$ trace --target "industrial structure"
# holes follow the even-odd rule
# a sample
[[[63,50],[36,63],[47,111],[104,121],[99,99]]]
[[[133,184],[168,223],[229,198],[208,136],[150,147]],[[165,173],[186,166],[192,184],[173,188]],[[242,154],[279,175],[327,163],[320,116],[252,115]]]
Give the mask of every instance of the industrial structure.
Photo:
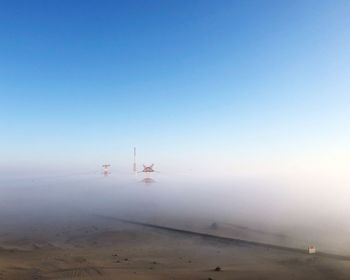
[[[103,169],[103,175],[106,176],[107,176],[111,173],[109,169],[111,165],[109,164],[106,164],[102,165]]]
[[[151,172],[155,172],[155,170],[153,168],[154,164],[152,164],[149,166],[143,165],[143,170],[141,172],[148,174],[153,173]]]
[[[136,152],[136,147],[133,147],[133,172],[135,175],[139,173],[143,173],[144,174],[144,178],[141,182],[147,183],[151,183],[156,182],[151,178],[151,174],[158,171],[154,170],[154,164],[148,165],[143,164],[143,169],[139,171],[137,171]],[[102,167],[103,168],[102,173],[105,176],[107,176],[111,174],[110,168],[111,166],[111,164],[103,164]]]
[[[157,172],[153,169],[154,165],[155,164],[152,164],[148,166],[147,167],[144,163],[143,166],[143,170],[139,172],[142,173],[144,173],[144,179],[140,182],[149,183],[153,183],[156,181],[152,179],[151,176],[152,173]]]
[[[136,158],[136,147],[134,147],[134,156],[133,171],[135,175],[137,173]]]

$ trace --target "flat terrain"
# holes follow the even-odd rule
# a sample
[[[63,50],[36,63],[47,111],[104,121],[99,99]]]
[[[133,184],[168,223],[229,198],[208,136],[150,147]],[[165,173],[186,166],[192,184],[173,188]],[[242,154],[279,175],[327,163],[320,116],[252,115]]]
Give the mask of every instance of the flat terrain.
[[[9,227],[5,231],[2,227],[0,238],[0,279],[6,280],[63,279],[194,279],[330,279],[350,279],[350,261],[324,256],[312,256],[305,253],[217,239],[125,223],[102,217],[85,217],[68,220],[64,219],[25,223],[20,223],[21,227]],[[214,271],[215,267],[220,267],[220,271]]]
[[[343,258],[320,254],[313,256],[307,254],[305,249],[309,243],[315,244],[320,251],[345,255],[350,255],[349,232],[334,218],[325,219],[318,211],[307,211],[294,207],[289,211],[284,207],[289,200],[286,195],[273,188],[228,187],[217,185],[213,188],[198,185],[178,184],[171,185],[158,183],[151,185],[136,183],[118,183],[117,178],[96,177],[57,179],[39,181],[5,182],[1,183],[0,208],[0,280],[81,279],[121,280],[128,279],[200,280],[267,279],[350,279],[350,260]],[[278,196],[283,203],[267,199],[273,195]],[[292,247],[300,250],[287,250],[279,247]],[[257,243],[271,244],[275,246],[262,246]],[[116,217],[128,220],[123,222]],[[214,271],[218,266],[220,271]],[[238,240],[257,242],[243,242]],[[138,222],[133,224],[130,220]]]

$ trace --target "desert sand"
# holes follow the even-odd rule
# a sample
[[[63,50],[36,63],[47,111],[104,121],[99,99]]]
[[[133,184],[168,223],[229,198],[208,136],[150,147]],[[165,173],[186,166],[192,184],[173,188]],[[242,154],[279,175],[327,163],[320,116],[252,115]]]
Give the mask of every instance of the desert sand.
[[[2,223],[0,239],[0,280],[67,279],[202,279],[350,279],[350,262],[345,258],[336,258],[331,256],[309,255],[302,251],[296,251],[235,241],[225,240],[145,226],[118,221],[112,218],[98,216],[80,215],[73,217],[57,217],[49,219],[33,219],[16,223]]]
[[[25,186],[7,183],[2,183],[0,202],[0,280],[79,279],[187,279],[219,280],[232,279],[350,279],[350,258],[326,254],[307,255],[306,242],[295,239],[292,231],[287,234],[273,228],[252,227],[242,224],[245,218],[237,205],[240,191],[235,196],[231,219],[221,219],[222,205],[211,196],[210,204],[206,203],[201,207],[189,192],[159,184],[152,187],[138,184],[128,185],[116,184],[114,177],[109,180],[97,178],[89,184],[86,180],[63,183],[35,182]],[[321,251],[325,251],[326,243],[321,243]],[[251,204],[247,208],[255,211]],[[305,234],[305,241],[309,240],[309,236]]]

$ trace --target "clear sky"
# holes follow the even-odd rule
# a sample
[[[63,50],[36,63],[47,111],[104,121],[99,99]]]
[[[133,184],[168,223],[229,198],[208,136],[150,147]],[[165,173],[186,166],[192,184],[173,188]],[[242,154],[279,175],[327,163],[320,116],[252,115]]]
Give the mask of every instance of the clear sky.
[[[119,167],[129,168],[132,163],[132,146],[137,146],[141,161],[155,163],[162,170],[193,170],[231,175],[257,174],[274,175],[294,173],[320,175],[326,171],[345,174],[350,170],[350,1],[300,1],[263,1],[259,0],[225,1],[137,0],[133,1],[47,0],[38,1],[0,0],[0,168],[35,166],[99,168],[102,162],[109,162]]]

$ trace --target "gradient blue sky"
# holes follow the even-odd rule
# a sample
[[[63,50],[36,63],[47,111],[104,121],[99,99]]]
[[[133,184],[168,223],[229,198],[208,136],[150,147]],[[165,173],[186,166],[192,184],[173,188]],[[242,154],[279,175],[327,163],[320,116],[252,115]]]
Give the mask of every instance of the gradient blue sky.
[[[330,169],[349,171],[350,145],[350,1],[262,1],[258,0],[230,1],[90,1],[46,0],[38,1],[0,0],[0,168],[37,166],[98,168],[105,160],[119,167],[130,167],[133,145],[138,147],[140,161],[154,162],[163,170],[176,169],[221,172],[228,174],[278,174],[293,171],[308,174],[318,174]]]

